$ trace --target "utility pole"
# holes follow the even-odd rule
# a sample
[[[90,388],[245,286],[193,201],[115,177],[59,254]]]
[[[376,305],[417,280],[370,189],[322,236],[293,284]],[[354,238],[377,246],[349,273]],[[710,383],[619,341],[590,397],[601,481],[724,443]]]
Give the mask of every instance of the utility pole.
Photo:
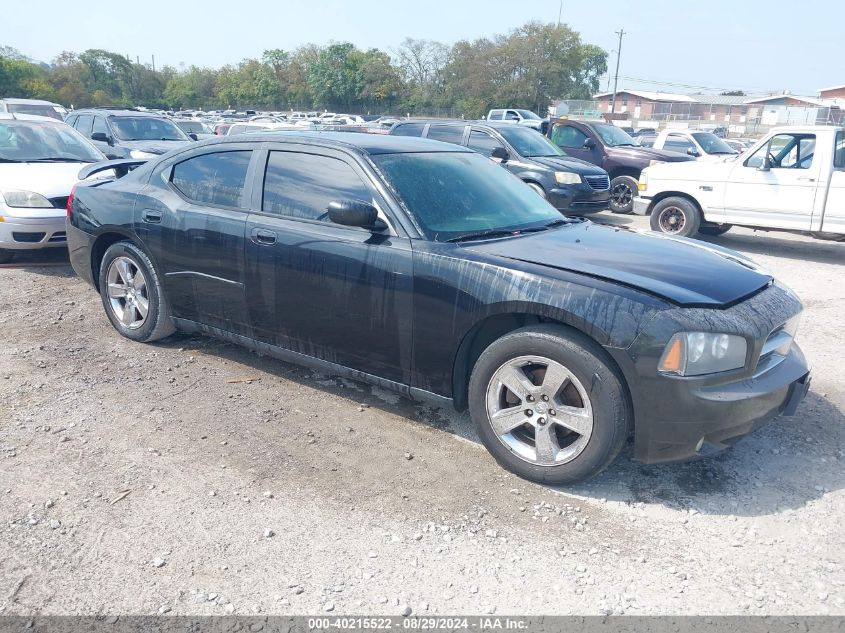
[[[155,72],[155,57],[153,53],[152,58],[152,71]]]
[[[607,81],[606,92],[610,94],[610,88],[611,76],[609,72],[608,72],[607,77]],[[616,49],[611,49],[611,54],[615,52],[617,52]]]
[[[619,69],[620,63],[622,43],[622,38],[625,33],[624,28],[614,33],[619,36],[619,42],[617,50],[617,55],[616,70],[614,80],[614,86],[611,105],[611,114],[615,114],[615,107],[618,84]]]
[[[558,18],[557,23],[557,28],[560,28],[562,12],[563,4],[563,0],[560,1],[560,2]]]

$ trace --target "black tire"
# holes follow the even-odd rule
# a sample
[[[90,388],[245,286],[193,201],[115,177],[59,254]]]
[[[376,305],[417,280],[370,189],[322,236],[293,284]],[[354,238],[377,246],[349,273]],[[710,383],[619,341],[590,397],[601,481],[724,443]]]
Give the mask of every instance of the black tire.
[[[168,305],[159,276],[152,262],[143,250],[130,241],[121,241],[112,245],[106,250],[100,266],[99,277],[99,285],[101,298],[106,314],[114,327],[121,335],[132,340],[142,342],[151,342],[162,339],[174,333],[176,329],[171,319]],[[111,264],[119,258],[125,258],[131,261],[138,270],[142,272],[145,278],[145,284],[148,303],[148,310],[143,324],[133,329],[123,324],[112,307],[108,287],[108,272]]]
[[[9,262],[13,259],[14,255],[14,251],[6,249],[0,249],[0,264],[4,264]]]
[[[696,205],[688,199],[680,197],[669,197],[658,202],[651,211],[650,224],[652,230],[676,236],[689,237],[695,235],[700,229],[702,220],[700,212]]]
[[[708,236],[717,236],[722,235],[728,232],[733,226],[729,224],[708,224],[706,225],[701,225],[698,230],[700,234]]]
[[[547,199],[547,195],[544,189],[539,184],[532,182],[526,182],[526,184],[540,196],[544,199]]]
[[[630,214],[633,210],[633,199],[638,195],[638,183],[636,179],[630,176],[622,175],[612,179],[610,186],[610,194],[609,207],[612,212],[619,214]]]
[[[566,327],[549,324],[522,328],[506,335],[492,343],[481,355],[474,366],[469,385],[468,401],[470,413],[480,438],[488,450],[502,467],[519,476],[535,482],[554,485],[571,484],[593,477],[612,463],[618,456],[631,430],[633,417],[624,382],[601,347],[581,333]],[[570,462],[553,465],[540,465],[524,459],[508,448],[493,428],[487,406],[488,389],[496,371],[508,362],[527,355],[537,355],[559,363],[569,370],[586,389],[592,408],[592,432],[583,449]]]

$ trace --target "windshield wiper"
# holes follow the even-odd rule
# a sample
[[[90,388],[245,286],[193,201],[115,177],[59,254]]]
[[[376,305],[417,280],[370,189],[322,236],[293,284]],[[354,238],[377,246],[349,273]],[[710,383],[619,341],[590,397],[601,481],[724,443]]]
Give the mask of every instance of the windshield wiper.
[[[0,163],[17,163],[26,162],[18,159],[12,159],[0,157]]]
[[[534,233],[544,231],[556,226],[564,224],[569,224],[571,220],[564,218],[560,218],[551,221],[541,226],[528,227],[520,229],[512,229],[508,230],[502,229],[495,229],[464,234],[445,240],[445,242],[457,242],[478,239],[483,239],[499,237],[512,237],[530,233]]]

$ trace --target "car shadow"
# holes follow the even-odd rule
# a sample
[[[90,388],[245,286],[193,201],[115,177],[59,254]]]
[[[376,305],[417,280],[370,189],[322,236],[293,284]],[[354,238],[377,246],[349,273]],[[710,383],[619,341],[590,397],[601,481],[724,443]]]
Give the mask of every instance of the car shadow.
[[[634,222],[630,216],[622,214],[615,214],[609,211],[608,211],[586,216],[588,219],[597,224],[601,224],[611,226],[625,226],[632,225]]]
[[[721,454],[693,462],[661,465],[644,465],[632,460],[632,441],[628,442],[619,459],[605,471],[584,484],[554,489],[561,493],[627,503],[659,504],[681,510],[694,510],[703,514],[751,516],[767,515],[802,507],[828,493],[845,487],[845,441],[845,417],[833,403],[811,390],[794,417],[777,418]],[[178,334],[155,345],[171,349],[192,349],[312,388],[318,388],[358,404],[375,408],[448,433],[482,447],[468,414],[420,403],[381,388],[305,368],[253,352],[235,345],[200,335]]]
[[[37,274],[58,277],[71,277],[76,276],[70,264],[68,252],[66,248],[49,248],[36,250],[21,251],[16,253],[11,261],[0,265],[0,272],[4,269],[22,269]]]
[[[827,264],[845,264],[845,243],[831,241],[817,240],[810,241],[806,240],[785,239],[789,234],[779,235],[758,231],[751,233],[728,233],[721,236],[709,236],[697,235],[696,239],[743,252]]]

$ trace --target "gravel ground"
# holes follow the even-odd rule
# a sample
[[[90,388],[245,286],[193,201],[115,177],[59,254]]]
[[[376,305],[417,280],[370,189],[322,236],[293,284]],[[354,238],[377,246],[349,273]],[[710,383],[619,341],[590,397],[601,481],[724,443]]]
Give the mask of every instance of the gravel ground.
[[[32,256],[0,273],[0,614],[169,613],[173,614],[446,613],[549,614],[845,614],[845,441],[845,371],[842,367],[845,245],[736,229],[712,241],[749,253],[797,291],[807,306],[798,338],[814,369],[813,388],[794,418],[778,419],[722,455],[695,463],[655,467],[631,462],[629,446],[618,463],[590,483],[561,491],[527,483],[501,470],[478,443],[466,416],[421,406],[375,388],[301,369],[208,338],[179,336],[149,347],[120,338],[108,323],[96,294],[74,275],[62,253]],[[604,215],[600,220],[643,227],[644,219]]]

